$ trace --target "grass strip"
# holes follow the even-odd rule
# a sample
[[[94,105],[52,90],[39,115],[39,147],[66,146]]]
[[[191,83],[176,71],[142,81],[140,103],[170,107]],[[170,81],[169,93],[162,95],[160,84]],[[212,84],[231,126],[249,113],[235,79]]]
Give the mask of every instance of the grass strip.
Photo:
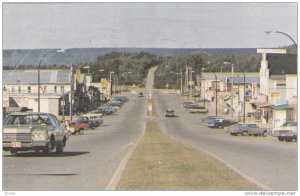
[[[155,108],[154,101],[152,99],[150,100],[151,99],[147,100],[147,117],[153,117],[153,118],[157,117],[156,106]],[[152,109],[151,114],[149,111],[149,106],[153,108]]]
[[[193,149],[175,141],[163,134],[157,122],[153,121],[146,122],[146,129],[144,137],[140,141],[127,165],[125,170],[117,187],[117,190],[216,190],[259,190],[259,187],[245,179],[222,163],[203,152]]]

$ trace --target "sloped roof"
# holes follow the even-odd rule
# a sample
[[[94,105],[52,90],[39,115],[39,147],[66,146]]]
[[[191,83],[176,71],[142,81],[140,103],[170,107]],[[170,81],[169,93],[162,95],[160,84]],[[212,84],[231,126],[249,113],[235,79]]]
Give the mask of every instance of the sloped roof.
[[[3,70],[2,74],[3,76],[3,84],[37,84],[38,82],[38,71],[36,70],[29,70],[31,71],[25,70]],[[70,83],[70,73],[72,73],[68,70],[41,70],[40,75],[40,83],[43,84],[63,84]]]

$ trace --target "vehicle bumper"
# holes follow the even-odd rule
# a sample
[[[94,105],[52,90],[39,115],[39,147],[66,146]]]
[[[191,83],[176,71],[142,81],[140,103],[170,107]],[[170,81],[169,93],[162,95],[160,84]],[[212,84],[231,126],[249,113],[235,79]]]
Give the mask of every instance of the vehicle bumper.
[[[275,137],[296,137],[298,136],[294,133],[290,131],[283,131],[285,132],[281,131],[274,131],[272,135]]]
[[[3,142],[3,150],[6,151],[13,149],[16,150],[20,151],[25,150],[31,150],[43,148],[47,146],[49,142],[47,141],[34,141],[30,142],[21,142],[21,145],[17,147],[12,147],[11,143],[13,142]]]

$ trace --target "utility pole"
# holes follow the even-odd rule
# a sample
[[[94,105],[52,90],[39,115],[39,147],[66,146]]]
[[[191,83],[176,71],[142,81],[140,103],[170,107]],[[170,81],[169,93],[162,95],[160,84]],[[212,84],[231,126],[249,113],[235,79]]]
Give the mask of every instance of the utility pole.
[[[190,69],[190,83],[191,93],[194,93],[194,85],[192,85],[193,83],[193,71],[191,66]]]
[[[65,98],[64,89],[64,85],[62,86],[63,94],[63,108],[62,112],[64,113],[62,113],[63,117],[63,121],[65,119],[64,115],[65,117],[64,112],[65,114]]]
[[[114,98],[116,95],[116,76],[115,74],[114,81]]]
[[[243,123],[245,123],[245,115],[246,101],[246,87],[245,78],[245,74],[243,70],[244,80],[244,102],[243,107],[244,105],[243,110],[244,110],[243,119]]]
[[[110,72],[109,78],[110,90],[110,99],[112,95],[112,76],[111,75],[115,72],[111,71]]]
[[[188,83],[189,79],[188,68],[186,65],[186,87],[187,99],[189,102],[189,87]]]
[[[183,89],[182,83],[183,85],[183,74],[182,76],[183,72],[182,74],[182,69],[180,69],[181,80],[180,81],[180,90],[181,94],[183,94],[183,90],[182,87]]]
[[[204,92],[203,90],[204,96],[204,101],[203,99],[204,103],[204,107],[205,109],[206,101],[206,88],[205,90],[206,84],[206,80],[204,83]]]
[[[238,119],[240,123],[240,78],[238,73],[238,108],[239,106],[238,111]]]
[[[233,82],[234,68],[233,64],[231,64],[231,73],[232,71],[231,75],[232,79],[231,77],[231,117],[233,117],[233,95],[234,97],[233,90]]]
[[[71,62],[71,81],[70,79],[71,84],[70,99],[70,121],[72,121],[72,111],[73,103],[72,105],[73,94],[74,86],[73,85],[74,81],[73,74],[73,65]]]
[[[214,71],[215,79],[215,83],[216,81],[215,86],[215,95],[216,93],[215,100],[215,105],[216,105],[215,109],[216,107],[215,112],[215,113],[217,117],[218,104],[217,106],[218,103],[217,98],[218,94],[217,96],[218,90],[217,86],[218,88],[217,81],[217,76],[215,72]]]

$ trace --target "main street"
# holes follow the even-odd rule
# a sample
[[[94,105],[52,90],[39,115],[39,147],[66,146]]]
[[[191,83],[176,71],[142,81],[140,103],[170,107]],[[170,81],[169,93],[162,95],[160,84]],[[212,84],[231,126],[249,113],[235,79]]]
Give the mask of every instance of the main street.
[[[104,124],[96,129],[87,131],[82,135],[71,135],[64,152],[61,156],[39,154],[28,152],[14,155],[4,152],[3,163],[3,190],[25,191],[32,190],[104,190],[110,182],[121,162],[143,132],[146,112],[146,100],[153,83],[155,67],[148,72],[147,89],[144,93],[145,97],[139,99],[136,92],[128,93],[129,101],[114,115],[104,117]],[[158,119],[164,132],[175,139],[196,149],[203,150],[246,178],[258,184],[262,189],[277,190],[297,190],[297,143],[280,142],[270,137],[231,136],[225,133],[223,129],[211,129],[201,124],[200,119],[207,114],[190,114],[182,108],[183,99],[180,95],[163,93],[154,89],[152,98],[157,109]],[[168,108],[174,109],[178,117],[172,118],[164,118],[164,111]]]
[[[59,156],[53,155],[48,156],[43,154],[39,154],[28,152],[21,152],[16,155],[11,155],[7,152],[3,152],[3,190],[24,191],[47,190],[84,190],[88,191],[95,190],[104,190],[110,181],[115,171],[118,167],[121,161],[127,152],[132,146],[144,129],[145,105],[145,99],[141,99],[134,95],[129,94],[129,101],[114,115],[104,117],[104,124],[93,130],[88,130],[82,135],[71,135],[63,154]]]
[[[276,138],[268,137],[240,136],[233,136],[225,133],[223,129],[209,129],[200,122],[200,118],[207,116],[206,114],[190,114],[181,106],[184,100],[180,95],[172,94],[164,94],[157,90],[154,95],[156,102],[155,102],[158,107],[161,124],[164,129],[165,133],[186,144],[205,151],[224,163],[248,179],[256,183],[265,189],[274,190],[297,190],[297,169],[298,165],[297,160],[297,143],[278,142]],[[162,115],[167,108],[173,108],[179,117],[171,118],[166,118]]]

